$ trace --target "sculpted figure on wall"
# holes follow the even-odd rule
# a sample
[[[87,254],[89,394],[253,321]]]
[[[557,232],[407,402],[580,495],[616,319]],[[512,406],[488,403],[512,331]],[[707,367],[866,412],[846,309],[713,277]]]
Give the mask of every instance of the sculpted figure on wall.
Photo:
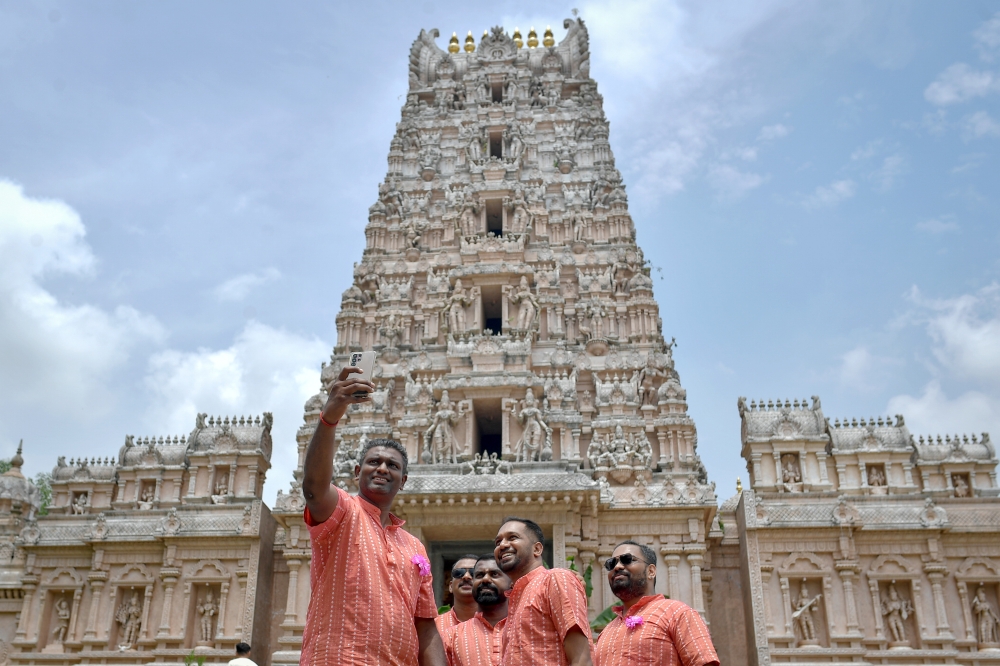
[[[211,589],[209,589],[206,594],[203,600],[198,606],[198,612],[200,616],[200,634],[202,643],[209,643],[213,642],[213,635],[214,621],[219,609]]]
[[[86,493],[80,493],[74,500],[71,508],[73,515],[82,515],[87,513],[88,501],[88,497]]]
[[[524,331],[531,330],[535,322],[538,310],[538,302],[531,290],[526,276],[522,276],[519,285],[516,289],[512,288],[508,289],[508,296],[513,303],[518,304],[518,310],[515,329],[519,331]]]
[[[449,333],[452,338],[465,333],[467,329],[465,308],[472,303],[472,299],[466,292],[462,286],[461,279],[457,279],[452,294],[449,296],[445,306],[447,314]]]
[[[798,456],[794,454],[789,453],[781,456],[781,467],[780,472],[782,485],[787,492],[801,492],[801,484],[802,478],[799,463]]]
[[[523,426],[522,436],[514,446],[515,460],[527,462],[538,460],[550,460],[552,456],[551,429],[542,418],[542,412],[538,407],[533,391],[529,388],[522,403],[520,412],[518,414],[516,404],[511,405],[511,412]]]
[[[998,636],[998,626],[1000,626],[1000,619],[987,600],[984,588],[980,586],[971,603],[971,608],[975,617],[979,645],[994,645],[1000,643]]]
[[[885,475],[881,468],[877,467],[870,467],[867,471],[867,478],[869,486],[876,487],[882,487],[886,485]]]
[[[793,609],[792,618],[798,627],[802,637],[802,644],[816,644],[817,640],[817,636],[812,613],[815,605],[823,595],[819,594],[814,597],[809,596],[807,584],[803,581],[800,590],[798,598]]]
[[[115,620],[120,625],[118,642],[121,649],[134,649],[140,635],[142,608],[137,591],[133,591],[131,597],[120,605],[116,611]]]
[[[460,446],[454,434],[453,428],[465,414],[460,405],[456,407],[450,400],[448,391],[444,390],[430,426],[424,433],[424,450],[421,457],[424,463],[459,463],[459,456],[467,452],[465,446]]]
[[[904,621],[913,613],[913,607],[909,600],[901,598],[893,581],[889,586],[888,593],[889,598],[882,601],[881,613],[884,617],[894,643],[901,644],[908,643]]]
[[[70,607],[67,601],[64,597],[59,597],[54,606],[56,625],[52,631],[53,642],[62,644],[65,640],[68,629],[71,612]]]
[[[954,496],[960,498],[968,497],[971,495],[969,485],[964,475],[960,474],[955,474],[953,477]]]

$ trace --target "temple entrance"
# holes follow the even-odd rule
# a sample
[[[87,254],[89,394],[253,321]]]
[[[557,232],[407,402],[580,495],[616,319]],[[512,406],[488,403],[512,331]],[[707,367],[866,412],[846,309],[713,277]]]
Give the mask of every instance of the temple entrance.
[[[479,436],[479,442],[478,451],[487,456],[495,452],[498,456],[502,455],[502,407],[500,398],[475,400],[476,429]]]

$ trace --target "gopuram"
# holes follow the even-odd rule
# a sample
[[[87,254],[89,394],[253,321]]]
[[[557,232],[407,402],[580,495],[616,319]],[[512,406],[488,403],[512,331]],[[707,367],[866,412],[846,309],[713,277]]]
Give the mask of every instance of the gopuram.
[[[271,510],[262,501],[263,482],[270,465],[272,418],[196,416],[190,434],[126,439],[116,458],[59,459],[53,471],[53,503],[47,516],[38,516],[39,492],[20,472],[20,453],[0,480],[0,664],[177,664],[192,652],[212,663],[226,663],[240,640],[251,643],[258,664],[297,664],[309,599],[310,543],[302,517],[302,460],[330,384],[352,350],[377,350],[374,400],[353,409],[340,424],[333,482],[351,491],[358,450],[371,437],[394,437],[409,450],[409,478],[394,510],[430,554],[439,604],[447,604],[447,574],[458,555],[492,551],[492,540],[504,515],[530,516],[544,527],[549,565],[575,568],[593,583],[589,601],[592,618],[615,602],[600,565],[626,537],[647,544],[658,553],[658,591],[689,604],[705,616],[724,664],[1000,664],[1000,505],[995,451],[988,435],[912,436],[903,418],[827,419],[818,400],[737,400],[743,431],[732,434],[732,456],[739,437],[751,484],[720,504],[697,451],[697,436],[640,248],[596,84],[589,76],[588,32],[580,19],[566,19],[564,38],[495,29],[437,46],[438,31],[422,31],[409,52],[409,92],[389,151],[387,175],[369,212],[365,250],[336,317],[339,338],[298,431],[299,467]]]

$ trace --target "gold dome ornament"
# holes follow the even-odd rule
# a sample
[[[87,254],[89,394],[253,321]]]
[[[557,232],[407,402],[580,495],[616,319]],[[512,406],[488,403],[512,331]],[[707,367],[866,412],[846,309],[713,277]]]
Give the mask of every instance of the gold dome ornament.
[[[518,28],[515,27],[512,39],[518,49],[523,48],[523,43],[522,36]]]
[[[535,48],[539,45],[539,41],[535,29],[532,27],[529,32],[528,37],[527,43],[529,48]]]
[[[457,33],[453,32],[453,34],[449,42],[448,51],[451,53],[459,53],[460,49],[459,39],[457,37]]]
[[[474,38],[470,30],[465,40],[464,50],[469,53],[474,52],[476,47]]]
[[[555,45],[555,41],[553,33],[550,26],[547,26],[544,35],[543,45],[546,47],[551,47]]]
[[[736,490],[737,494],[741,494],[743,491],[742,485],[740,477],[737,477],[736,488]]]

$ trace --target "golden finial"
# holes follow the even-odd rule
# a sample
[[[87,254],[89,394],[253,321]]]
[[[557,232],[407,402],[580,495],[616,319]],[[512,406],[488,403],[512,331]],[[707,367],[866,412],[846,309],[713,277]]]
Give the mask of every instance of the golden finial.
[[[483,37],[484,39],[488,37],[489,32],[488,29],[484,29]]]
[[[518,28],[515,27],[512,39],[518,49],[523,48],[523,43],[522,36]]]
[[[475,51],[475,41],[471,31],[469,31],[467,36],[465,42],[464,50],[469,53]]]
[[[453,34],[449,42],[448,51],[451,53],[459,53],[460,49],[459,40],[457,37],[457,33],[453,32]]]
[[[737,477],[736,488],[737,494],[741,494],[743,491],[741,479],[740,477]]]
[[[528,39],[527,43],[529,48],[536,48],[539,43],[536,31],[532,26],[528,35]]]
[[[555,41],[553,33],[550,26],[547,26],[544,34],[543,45],[546,47],[551,47],[555,45]]]

